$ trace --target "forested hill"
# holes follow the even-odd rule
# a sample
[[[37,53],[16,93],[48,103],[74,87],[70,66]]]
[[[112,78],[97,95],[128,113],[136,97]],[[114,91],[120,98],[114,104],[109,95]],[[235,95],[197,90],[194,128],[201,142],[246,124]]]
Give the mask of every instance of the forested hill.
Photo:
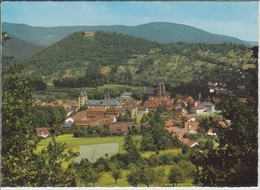
[[[161,22],[156,22],[134,26],[115,25],[109,26],[76,26],[54,27],[36,27],[30,26],[23,24],[19,24],[7,23],[3,22],[2,25],[3,30],[11,35],[34,44],[48,46],[56,42],[73,33],[81,31],[102,31],[115,32],[142,38],[147,40],[154,41],[161,43],[186,42],[204,43],[213,44],[233,43],[238,44],[247,44],[247,43],[239,39],[227,36],[214,34],[205,31],[197,28],[186,25],[173,23]]]
[[[78,77],[82,77],[82,81],[89,77],[88,67],[95,67],[95,73],[99,68],[102,75],[95,75],[100,77],[99,79],[106,83],[110,82],[137,85],[146,85],[153,84],[159,80],[175,85],[192,81],[203,81],[212,80],[223,81],[234,80],[237,76],[229,72],[236,69],[247,68],[253,61],[251,57],[253,51],[242,45],[236,45],[226,44],[218,45],[187,43],[162,44],[120,34],[116,33],[102,32],[95,32],[93,36],[85,36],[85,32],[79,32],[71,35],[54,44],[31,58],[23,62],[26,65],[28,74],[34,78],[41,78],[47,82],[51,82],[56,79],[61,81],[66,78],[73,82],[77,83],[75,86],[79,85]]]
[[[4,66],[8,66],[19,62],[24,59],[32,56],[44,49],[44,47],[42,46],[37,45],[29,43],[23,40],[21,40],[12,36],[9,37],[11,38],[3,42],[3,60]]]
[[[146,55],[152,49],[160,45],[157,43],[144,40],[140,38],[136,38],[120,34],[103,32],[95,32],[94,36],[85,36],[83,31],[71,35],[52,45],[23,63],[29,66],[32,76],[36,75],[37,76],[41,75],[50,77],[53,79],[68,76],[82,75],[85,71],[86,66],[89,64],[104,66],[118,66],[127,64],[129,59],[133,59],[138,55]]]

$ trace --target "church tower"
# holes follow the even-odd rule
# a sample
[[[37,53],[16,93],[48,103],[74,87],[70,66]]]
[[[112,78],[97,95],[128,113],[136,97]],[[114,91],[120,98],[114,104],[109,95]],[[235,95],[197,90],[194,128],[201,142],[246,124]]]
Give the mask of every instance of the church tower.
[[[78,97],[78,105],[79,107],[84,106],[85,99],[86,101],[88,98],[86,91],[87,90],[81,90],[81,91]]]

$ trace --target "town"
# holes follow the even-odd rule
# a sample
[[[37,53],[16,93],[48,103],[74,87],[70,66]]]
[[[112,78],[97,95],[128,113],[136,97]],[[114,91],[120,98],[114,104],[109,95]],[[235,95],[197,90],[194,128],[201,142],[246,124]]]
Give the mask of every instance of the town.
[[[44,106],[60,106],[64,107],[67,113],[66,118],[63,123],[63,129],[72,128],[93,128],[102,126],[106,126],[108,130],[106,136],[120,135],[125,136],[133,128],[139,130],[143,127],[148,128],[148,122],[145,121],[145,116],[161,108],[166,111],[161,116],[164,120],[164,129],[173,137],[177,137],[181,143],[190,147],[191,148],[200,144],[192,137],[203,131],[203,135],[213,138],[217,135],[211,127],[206,131],[200,128],[200,123],[203,118],[211,117],[220,124],[221,127],[226,128],[230,122],[221,116],[221,112],[217,107],[221,101],[218,97],[219,94],[227,94],[226,84],[213,82],[209,81],[208,84],[209,93],[210,97],[204,99],[200,97],[196,100],[190,96],[186,96],[173,98],[166,92],[164,83],[160,82],[154,87],[144,87],[144,96],[147,97],[143,102],[132,98],[132,92],[123,92],[120,97],[111,98],[109,93],[104,94],[104,98],[101,100],[97,100],[89,99],[86,90],[81,90],[77,100],[59,100],[49,103],[45,103],[37,100],[34,104]],[[36,128],[37,134],[40,137],[47,138],[50,134],[49,128],[44,127]],[[84,110],[79,109],[84,107]]]
[[[1,91],[0,103],[1,107],[1,187],[7,188],[12,187],[138,187],[142,188],[155,187],[254,187],[259,186],[258,153],[258,32],[257,27],[258,9],[257,3],[229,2],[222,3],[200,2],[144,2],[140,2],[63,2],[15,3],[3,2],[2,36],[1,41]]]

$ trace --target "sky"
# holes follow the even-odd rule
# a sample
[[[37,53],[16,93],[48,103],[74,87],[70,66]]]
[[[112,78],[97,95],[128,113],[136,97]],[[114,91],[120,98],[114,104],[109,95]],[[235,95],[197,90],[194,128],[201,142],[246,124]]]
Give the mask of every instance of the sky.
[[[159,2],[74,2],[44,2],[2,2],[2,22],[21,23],[36,26],[66,26],[85,25],[89,26],[98,25],[122,25],[133,26],[153,22],[167,22],[184,24],[196,27],[212,33],[226,35],[238,38],[247,41],[258,41],[258,1],[248,2]]]

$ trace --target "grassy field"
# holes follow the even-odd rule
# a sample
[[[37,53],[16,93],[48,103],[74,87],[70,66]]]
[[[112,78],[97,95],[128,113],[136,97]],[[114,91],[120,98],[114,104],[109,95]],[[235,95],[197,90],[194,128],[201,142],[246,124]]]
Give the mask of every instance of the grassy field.
[[[124,136],[117,136],[101,137],[97,137],[79,138],[75,138],[74,139],[73,134],[66,134],[56,137],[56,141],[59,143],[66,143],[67,149],[72,149],[75,151],[79,151],[79,147],[83,145],[89,145],[106,144],[117,143],[119,144],[118,149],[119,154],[124,152],[123,148],[124,142]],[[37,152],[38,151],[39,151],[48,145],[48,144],[51,140],[51,138],[47,138],[43,140],[38,144]],[[181,153],[181,149],[180,148],[176,149],[160,150],[160,154],[172,153],[173,154]],[[146,152],[142,152],[142,156],[147,158],[155,152],[152,151],[144,151]],[[134,136],[134,140],[136,141],[140,141],[141,140],[141,136]]]
[[[79,151],[80,155],[76,158],[77,163],[78,161],[79,163],[82,158],[87,158],[89,161],[94,162],[99,158],[101,157],[105,157],[107,154],[109,157],[111,156],[117,153],[118,153],[119,148],[119,144],[117,143],[111,143],[107,144],[100,144],[84,145],[80,145],[79,147]]]
[[[160,155],[169,153],[172,154],[176,154],[181,153],[181,148],[177,148],[179,149],[175,149],[161,150],[159,153]],[[156,152],[153,151],[146,151],[142,153],[142,156],[146,158],[150,158],[149,157]]]
[[[103,172],[101,177],[95,186],[98,187],[130,187],[126,179],[127,174],[128,176],[129,170],[122,170],[122,177],[117,182],[117,184],[113,183],[115,182],[110,172]],[[170,165],[168,165],[164,166],[159,166],[155,168],[163,167],[164,170],[166,175],[165,176],[163,187],[172,187],[172,184],[168,183],[167,176],[172,166]],[[192,187],[192,179],[187,179],[183,182],[178,184],[177,187]],[[141,184],[139,184],[138,187],[146,187],[145,185]],[[156,184],[151,184],[151,187],[155,187],[159,185]]]
[[[122,152],[123,150],[124,137],[122,136],[103,137],[98,137],[80,138],[75,138],[74,139],[73,134],[64,134],[66,135],[61,135],[55,138],[58,143],[66,143],[68,149],[69,148],[78,147],[81,145],[86,145],[99,144],[118,143],[119,143],[119,152]],[[51,140],[51,138],[46,138],[39,143],[38,148],[39,149],[46,147]]]
[[[75,148],[77,148],[78,149],[80,145],[107,144],[114,143],[118,143],[119,145],[119,150],[118,148],[119,153],[120,153],[124,152],[123,148],[124,140],[124,136],[117,136],[101,137],[97,137],[79,138],[75,138],[74,139],[73,134],[66,134],[56,137],[56,141],[59,143],[66,143],[66,145],[68,149],[72,148],[76,150]],[[37,148],[37,151],[41,150],[42,148],[46,147],[51,140],[51,138],[46,138],[40,142]],[[140,140],[141,138],[141,136],[136,136],[135,135],[134,140]]]
[[[89,160],[95,161],[99,157],[105,155],[106,150],[110,149],[108,146],[113,145],[114,152],[120,152],[120,153],[124,152],[123,148],[124,140],[124,136],[103,137],[81,138],[74,138],[72,134],[64,134],[55,138],[58,143],[66,143],[67,147],[66,150],[71,149],[76,152],[81,152],[80,149],[86,145],[89,145],[86,150],[91,158]],[[110,172],[103,172],[99,180],[95,186],[98,187],[130,187],[126,179],[126,177],[130,170],[122,170],[122,176],[117,182],[117,184],[115,184]],[[160,155],[169,153],[173,154],[177,154],[181,152],[181,149],[171,149],[167,150],[160,151]],[[41,141],[38,146],[38,151],[47,146],[51,139],[52,138],[48,138]],[[179,187],[192,187],[192,179],[187,179],[182,183],[178,184]],[[172,166],[168,165],[164,166],[158,166],[163,167],[166,175],[167,176]],[[142,152],[142,156],[148,158],[151,154],[155,153],[151,151]],[[171,187],[173,184],[168,183],[166,177],[164,187]],[[139,141],[141,140],[141,136],[135,136],[133,140]],[[63,168],[67,168],[67,163],[63,163]],[[139,187],[146,187],[142,183]],[[153,184],[150,186],[157,186],[159,185]],[[93,154],[97,151],[97,155]],[[93,151],[90,154],[89,151]],[[101,148],[99,151],[98,147]]]

